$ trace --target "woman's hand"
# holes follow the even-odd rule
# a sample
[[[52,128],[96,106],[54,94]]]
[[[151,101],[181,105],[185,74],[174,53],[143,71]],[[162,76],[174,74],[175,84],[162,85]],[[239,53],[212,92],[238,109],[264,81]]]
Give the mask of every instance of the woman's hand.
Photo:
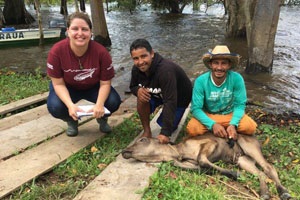
[[[94,113],[93,116],[93,117],[98,118],[100,118],[104,116],[105,112],[104,106],[99,106],[95,105],[91,111]]]
[[[92,109],[91,112],[94,112],[93,117],[98,118],[100,118],[104,116],[105,112],[104,106],[105,102],[107,99],[109,95],[111,87],[111,80],[107,80],[109,81],[100,81],[100,86],[98,94],[97,101],[95,105]]]
[[[74,121],[78,120],[77,113],[79,111],[84,112],[83,110],[79,108],[76,104],[73,104],[68,107],[69,116],[73,118],[73,120],[76,120]]]

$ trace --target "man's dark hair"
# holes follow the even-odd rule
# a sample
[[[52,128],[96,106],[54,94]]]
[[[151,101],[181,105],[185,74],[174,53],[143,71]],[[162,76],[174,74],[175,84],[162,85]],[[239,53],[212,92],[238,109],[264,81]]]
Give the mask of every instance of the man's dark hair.
[[[145,48],[147,51],[151,53],[152,51],[152,47],[149,42],[145,39],[137,39],[134,41],[133,42],[130,47],[130,54],[133,50],[141,48]]]

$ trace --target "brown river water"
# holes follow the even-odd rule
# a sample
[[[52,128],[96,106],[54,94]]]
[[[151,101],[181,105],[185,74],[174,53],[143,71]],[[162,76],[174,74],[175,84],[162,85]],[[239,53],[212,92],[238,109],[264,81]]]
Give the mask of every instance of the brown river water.
[[[202,72],[206,70],[201,60],[201,55],[218,44],[224,44],[228,45],[231,51],[239,53],[242,57],[242,61],[238,70],[244,77],[246,84],[249,102],[262,105],[264,108],[269,109],[276,113],[289,112],[300,114],[300,43],[300,34],[297,29],[300,23],[300,7],[282,7],[281,10],[275,43],[275,52],[273,69],[273,73],[264,73],[256,75],[248,75],[244,73],[247,57],[247,51],[246,42],[242,40],[225,38],[225,27],[226,19],[223,15],[223,9],[217,6],[208,10],[207,14],[198,11],[194,13],[188,6],[182,15],[177,15],[153,12],[149,8],[136,11],[133,16],[128,12],[123,12],[115,11],[106,13],[106,19],[112,44],[110,51],[116,71],[116,76],[113,83],[123,98],[127,96],[123,94],[128,88],[132,63],[129,52],[129,46],[134,39],[139,38],[145,38],[149,40],[155,50],[165,57],[171,59],[182,66],[192,80]],[[8,67],[9,69],[17,71],[32,71],[39,67],[45,72],[47,54],[52,44],[40,47],[38,46],[6,48],[0,48],[0,68]],[[58,7],[47,8],[43,7],[41,12],[46,13],[55,13],[59,11]],[[90,8],[87,4],[87,12]],[[69,9],[70,14],[73,9]],[[34,13],[34,10],[28,9]]]

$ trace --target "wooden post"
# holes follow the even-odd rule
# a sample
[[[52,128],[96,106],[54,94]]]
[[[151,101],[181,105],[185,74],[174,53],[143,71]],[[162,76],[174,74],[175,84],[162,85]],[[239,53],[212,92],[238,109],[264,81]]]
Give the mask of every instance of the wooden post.
[[[36,9],[38,20],[38,24],[40,36],[39,45],[42,45],[44,42],[44,37],[42,23],[41,15],[40,10],[40,4],[39,0],[35,0],[34,2],[36,7]]]
[[[78,12],[79,12],[78,1],[79,0],[74,0],[75,2],[75,11]]]

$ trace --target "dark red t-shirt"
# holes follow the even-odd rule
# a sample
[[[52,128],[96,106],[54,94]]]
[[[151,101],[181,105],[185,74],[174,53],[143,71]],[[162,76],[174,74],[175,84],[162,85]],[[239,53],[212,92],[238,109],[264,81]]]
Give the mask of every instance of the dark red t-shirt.
[[[114,76],[114,70],[111,57],[109,53],[104,46],[94,41],[90,41],[88,49],[86,53],[82,57],[77,57],[73,52],[70,47],[70,42],[68,38],[67,38],[55,44],[51,49],[48,55],[47,64],[47,72],[48,76],[55,78],[63,78],[65,82],[66,86],[71,87],[75,89],[81,90],[88,89],[94,86],[100,82],[100,80],[105,81],[112,79]]]

